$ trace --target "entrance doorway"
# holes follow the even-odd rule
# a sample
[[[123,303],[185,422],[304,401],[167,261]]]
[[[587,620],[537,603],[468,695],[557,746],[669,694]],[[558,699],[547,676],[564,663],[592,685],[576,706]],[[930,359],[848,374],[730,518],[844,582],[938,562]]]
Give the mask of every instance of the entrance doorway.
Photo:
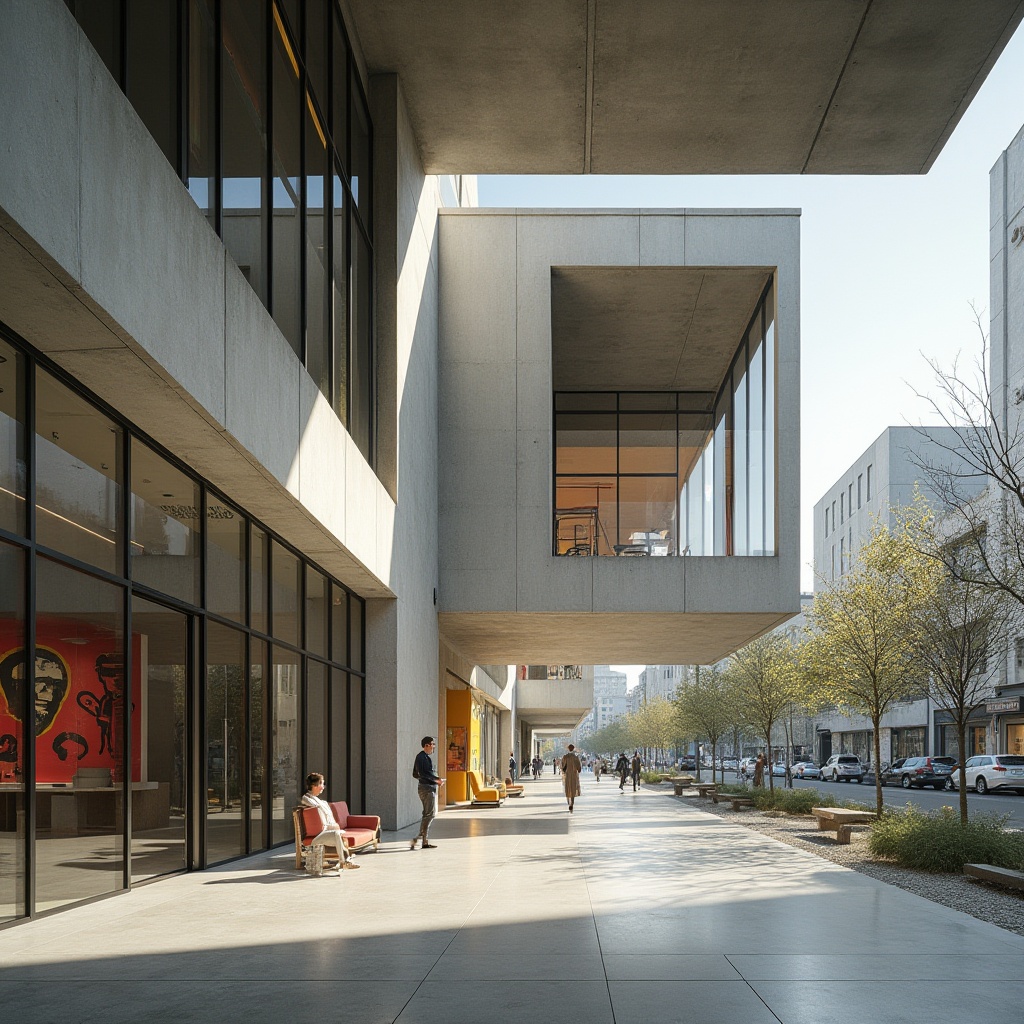
[[[135,653],[139,663],[140,702],[131,712],[139,721],[138,781],[132,784],[130,867],[132,885],[190,868],[188,810],[189,777],[187,748],[188,716],[192,701],[192,616],[157,603],[134,596],[132,604],[132,633],[140,639]]]

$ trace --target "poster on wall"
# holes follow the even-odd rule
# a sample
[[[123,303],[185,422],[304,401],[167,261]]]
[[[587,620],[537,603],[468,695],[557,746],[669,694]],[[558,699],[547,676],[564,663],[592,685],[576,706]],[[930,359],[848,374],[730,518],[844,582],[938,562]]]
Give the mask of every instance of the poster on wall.
[[[446,768],[448,772],[463,772],[467,770],[467,730],[465,726],[448,726],[446,732]]]
[[[122,733],[125,708],[123,655],[109,631],[87,623],[48,623],[42,618],[37,622],[36,655],[29,666],[20,628],[6,630],[0,624],[0,775],[6,782],[21,779],[24,752],[19,747],[32,733],[22,725],[22,715],[27,702],[35,738],[36,780],[43,784],[71,784],[79,767],[110,769],[112,785],[122,781]],[[132,714],[132,782],[141,779],[140,714]],[[140,637],[133,636],[134,669],[129,710],[140,709]]]

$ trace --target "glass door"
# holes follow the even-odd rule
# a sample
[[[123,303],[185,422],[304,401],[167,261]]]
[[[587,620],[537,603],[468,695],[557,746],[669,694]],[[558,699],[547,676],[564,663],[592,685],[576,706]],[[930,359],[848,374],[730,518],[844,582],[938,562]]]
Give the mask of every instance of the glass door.
[[[139,737],[138,750],[133,753],[131,833],[131,881],[133,885],[166,874],[187,870],[189,866],[187,834],[189,781],[188,776],[187,727],[192,688],[190,615],[135,596],[132,603],[133,654],[139,667],[140,699],[131,709],[139,724],[132,737]]]

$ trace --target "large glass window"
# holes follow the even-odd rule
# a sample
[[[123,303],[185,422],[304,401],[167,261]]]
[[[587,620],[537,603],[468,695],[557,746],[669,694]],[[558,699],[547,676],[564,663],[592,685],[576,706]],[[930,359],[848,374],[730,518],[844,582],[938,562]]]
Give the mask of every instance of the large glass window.
[[[129,100],[163,151],[169,162],[177,169],[179,161],[179,29],[180,21],[178,4],[169,0],[150,0],[149,3],[132,3],[126,7],[126,34],[125,91]]]
[[[300,645],[302,629],[300,595],[301,591],[300,562],[292,552],[279,543],[273,542],[273,586],[272,590],[273,610],[273,634],[275,638],[296,646]]]
[[[30,663],[23,649],[14,676],[33,679],[33,714],[35,751],[36,868],[35,905],[38,912],[121,889],[124,884],[124,795],[127,781],[134,791],[141,781],[139,718],[132,718],[132,763],[125,765],[127,707],[141,703],[139,662],[136,656],[131,681],[125,679],[124,625],[124,589],[40,556],[36,564],[36,647]]]
[[[195,203],[206,215],[212,227],[217,228],[217,74],[216,69],[219,47],[216,32],[215,0],[189,0],[188,13],[187,145],[184,180]]]
[[[352,796],[348,761],[349,749],[348,674],[338,669],[331,669],[329,703],[331,734],[334,739],[330,747],[329,790],[334,799],[350,801],[350,810]]]
[[[200,603],[200,532],[202,503],[198,483],[134,437],[131,446],[131,467],[132,489],[130,547],[133,579],[137,582],[192,604]]]
[[[249,702],[250,742],[249,773],[250,831],[250,850],[255,851],[267,848],[264,808],[267,795],[265,763],[266,737],[266,721],[267,663],[268,647],[265,641],[253,637],[250,641]]]
[[[206,605],[210,611],[240,623],[245,623],[246,607],[246,520],[238,511],[214,495],[208,493],[206,513],[207,541],[207,584]]]
[[[306,744],[305,761],[308,770],[301,773],[303,777],[310,771],[318,771],[328,777],[328,729],[329,725],[327,683],[327,666],[311,659],[307,662],[305,713],[306,728],[305,739]],[[332,795],[334,799],[344,799],[344,797]]]
[[[0,924],[26,914],[25,885],[26,881],[25,778],[25,723],[29,715],[37,712],[37,693],[41,698],[52,684],[43,673],[37,690],[35,677],[32,691],[28,688],[25,658],[25,556],[23,551],[0,541]]]
[[[775,339],[770,285],[739,345],[719,393],[701,392],[560,392],[555,394],[555,495],[553,546],[555,555],[661,556],[666,555],[773,555],[775,550]]]
[[[121,520],[121,489],[123,481],[123,439],[120,427],[41,368],[36,374],[36,535],[39,543],[120,576],[123,531]]]
[[[271,730],[273,761],[272,788],[272,839],[274,843],[286,842],[292,834],[291,812],[304,789],[302,785],[301,745],[300,690],[301,667],[299,655],[275,645],[272,650],[271,682]]]
[[[245,770],[245,722],[244,703],[248,677],[245,653],[245,634],[222,624],[210,621],[207,626],[207,657],[205,706],[206,732],[206,860],[209,865],[246,853],[246,840],[243,786],[247,777]]]
[[[27,491],[24,360],[20,353],[0,339],[0,529],[24,535],[26,518],[25,500]]]

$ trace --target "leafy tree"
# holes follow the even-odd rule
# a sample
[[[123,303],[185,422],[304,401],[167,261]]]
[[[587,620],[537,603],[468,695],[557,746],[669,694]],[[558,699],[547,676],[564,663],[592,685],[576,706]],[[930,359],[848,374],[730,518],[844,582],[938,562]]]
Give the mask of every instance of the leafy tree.
[[[710,742],[712,750],[712,782],[715,782],[715,768],[718,758],[718,746],[720,739],[733,729],[738,720],[738,705],[736,688],[731,678],[716,666],[697,673],[694,680],[683,682],[678,688],[674,702],[678,719],[684,732],[699,736]]]
[[[730,683],[734,686],[747,721],[764,741],[770,758],[773,728],[791,706],[801,698],[804,677],[798,669],[793,641],[784,633],[773,632],[759,638],[737,651],[729,660],[726,670]],[[774,790],[774,778],[768,764],[769,787]]]
[[[660,696],[642,704],[635,713],[627,716],[631,743],[627,745],[637,748],[653,749],[657,751],[667,749],[678,734],[678,724],[676,720],[676,709],[671,702]]]
[[[869,718],[872,724],[877,810],[880,815],[883,807],[880,767],[880,720],[894,704],[924,690],[928,678],[918,658],[921,609],[933,598],[935,582],[934,561],[915,546],[915,539],[903,525],[892,531],[878,522],[850,571],[835,581],[820,578],[821,587],[808,614],[807,638],[801,649],[801,662],[808,677],[818,685],[820,698]]]
[[[901,515],[906,529],[915,540],[916,548],[934,555],[935,578],[930,599],[915,610],[914,655],[929,676],[929,696],[937,708],[949,715],[956,733],[960,758],[959,806],[961,823],[968,824],[965,760],[968,720],[992,692],[997,660],[992,654],[1004,649],[1020,629],[1022,607],[1004,591],[977,580],[977,567],[964,566],[965,561],[975,561],[973,545],[959,540],[951,542],[943,536],[945,526],[928,516],[919,506]],[[960,570],[952,573],[946,567],[953,562]]]

